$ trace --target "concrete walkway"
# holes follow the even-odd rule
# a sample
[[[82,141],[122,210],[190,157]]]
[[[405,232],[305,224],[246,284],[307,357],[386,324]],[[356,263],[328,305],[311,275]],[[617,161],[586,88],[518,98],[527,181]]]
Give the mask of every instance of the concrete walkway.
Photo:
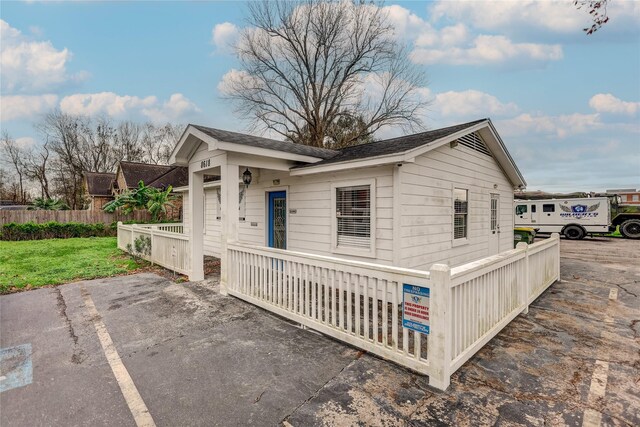
[[[215,283],[175,284],[152,273],[83,282],[0,297],[0,426],[79,425],[215,425],[219,426],[274,425],[389,425],[640,425],[640,297],[640,242],[606,239],[576,242],[562,242],[562,283],[555,284],[533,304],[528,315],[520,316],[454,375],[451,387],[443,394],[427,387],[427,379],[288,322],[231,297],[220,297]]]

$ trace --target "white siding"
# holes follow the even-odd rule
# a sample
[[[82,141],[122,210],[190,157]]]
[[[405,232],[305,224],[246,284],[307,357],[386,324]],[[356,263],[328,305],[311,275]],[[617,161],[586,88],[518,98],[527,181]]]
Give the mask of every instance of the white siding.
[[[369,168],[329,174],[295,177],[289,176],[288,172],[280,172],[265,170],[259,171],[259,178],[252,183],[247,191],[246,221],[240,223],[239,232],[240,241],[265,246],[266,242],[266,205],[267,193],[271,191],[287,190],[288,203],[287,210],[293,210],[297,213],[290,213],[288,219],[288,249],[326,255],[340,256],[345,258],[391,264],[392,260],[392,167]],[[331,206],[331,184],[344,182],[345,186],[350,185],[350,180],[366,178],[376,178],[376,220],[377,224],[376,239],[376,258],[332,254],[331,241],[331,215],[335,215],[335,207]],[[280,180],[279,184],[272,183],[276,178]]]
[[[435,263],[446,263],[453,266],[481,258],[489,255],[488,241],[490,230],[490,193],[500,194],[500,252],[513,248],[513,187],[493,158],[460,145],[452,149],[446,145],[416,158],[415,163],[405,164],[400,168],[400,185],[402,212],[400,236],[401,266],[409,268],[428,269]],[[452,191],[454,187],[468,189],[469,208],[468,213],[468,243],[454,247],[452,234],[453,220]]]
[[[500,194],[500,252],[513,248],[513,188],[494,159],[463,146],[459,145],[453,149],[446,145],[416,158],[415,163],[407,163],[399,168],[399,209],[393,199],[393,171],[397,166],[384,166],[351,170],[341,172],[292,177],[286,172],[252,169],[254,178],[246,194],[246,220],[239,223],[239,241],[264,246],[267,241],[265,224],[267,196],[268,191],[287,190],[288,209],[296,211],[288,216],[288,249],[393,265],[394,246],[399,253],[395,257],[401,267],[428,269],[435,263],[442,262],[453,266],[481,258],[489,255],[490,193]],[[335,215],[335,207],[331,206],[331,185],[366,178],[376,178],[376,257],[371,258],[332,253],[331,234],[331,215]],[[452,234],[453,220],[452,190],[455,186],[469,189],[468,243],[454,247]],[[221,223],[216,217],[217,206],[216,188],[207,188],[205,192],[206,220],[203,252],[207,255],[219,256]],[[189,211],[188,194],[184,194],[184,232],[188,231]],[[393,210],[401,213],[394,232]]]

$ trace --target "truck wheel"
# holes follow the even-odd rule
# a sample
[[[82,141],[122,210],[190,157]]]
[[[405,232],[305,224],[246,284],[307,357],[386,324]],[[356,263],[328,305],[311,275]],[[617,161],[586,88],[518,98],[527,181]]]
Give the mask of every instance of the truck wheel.
[[[579,226],[575,225],[568,225],[563,231],[563,233],[566,238],[570,240],[579,240],[584,238],[585,237],[585,233],[583,228]]]
[[[640,219],[629,219],[621,224],[620,229],[621,234],[625,237],[632,239],[636,239],[640,238]]]

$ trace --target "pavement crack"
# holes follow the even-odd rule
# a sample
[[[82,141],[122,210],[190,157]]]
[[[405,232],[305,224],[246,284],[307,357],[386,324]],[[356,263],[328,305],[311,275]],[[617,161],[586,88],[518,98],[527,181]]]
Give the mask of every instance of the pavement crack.
[[[57,294],[57,302],[58,310],[60,315],[66,323],[69,335],[72,339],[76,346],[78,342],[78,337],[76,334],[70,319],[67,313],[67,306],[59,287],[55,287],[55,291]]]
[[[330,383],[338,377],[347,369],[357,362],[362,356],[365,352],[361,350],[357,352],[357,353],[354,359],[347,364],[335,375],[328,380],[323,384],[310,396],[294,409],[291,413],[287,415],[282,419],[281,424],[285,425],[289,424],[288,419],[294,414],[303,406],[319,395],[320,391],[324,388]]]
[[[86,359],[86,355],[83,350],[78,348],[78,343],[79,339],[76,333],[70,318],[67,312],[67,305],[63,295],[59,287],[55,288],[58,311],[60,315],[65,323],[67,327],[68,333],[73,342],[73,353],[70,360],[74,364],[80,364]]]
[[[630,291],[620,284],[615,284],[615,286],[616,286],[628,294],[633,296],[637,298],[639,296],[633,292]],[[638,282],[636,281],[632,282],[628,284],[634,284]],[[626,283],[623,285],[627,285],[627,283]]]

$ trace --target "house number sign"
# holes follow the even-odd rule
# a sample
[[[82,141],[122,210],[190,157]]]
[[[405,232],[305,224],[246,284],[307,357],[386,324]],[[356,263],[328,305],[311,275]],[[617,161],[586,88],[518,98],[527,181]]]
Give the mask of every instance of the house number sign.
[[[403,327],[425,334],[430,334],[430,316],[429,312],[430,300],[430,288],[422,287],[405,283],[403,286],[403,294],[402,317]]]
[[[211,159],[205,159],[207,160],[202,160],[200,164],[200,168],[203,169],[209,167],[210,167],[211,163]]]

